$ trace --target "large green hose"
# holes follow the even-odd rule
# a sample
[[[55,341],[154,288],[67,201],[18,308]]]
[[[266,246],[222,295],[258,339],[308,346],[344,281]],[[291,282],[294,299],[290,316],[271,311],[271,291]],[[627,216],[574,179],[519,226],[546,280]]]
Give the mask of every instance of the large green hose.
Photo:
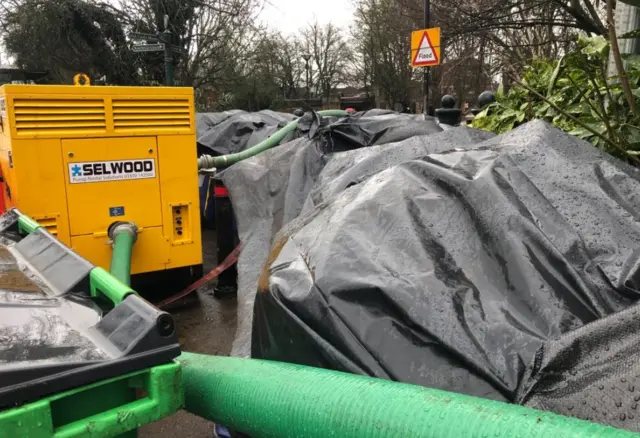
[[[131,263],[132,249],[137,237],[137,230],[133,224],[123,223],[116,226],[110,232],[113,243],[113,247],[110,268],[110,273],[125,285],[130,287]]]
[[[330,436],[350,438],[467,438],[518,438],[638,437],[634,433],[553,414],[478,398],[389,381],[284,363],[183,353],[178,359],[182,366],[185,392],[186,410],[237,431],[260,437],[324,438]]]
[[[206,169],[230,166],[238,162],[256,155],[262,152],[278,145],[287,135],[295,130],[298,126],[298,120],[294,120],[276,132],[268,138],[254,146],[246,150],[237,153],[214,157],[206,155],[199,158],[198,163],[199,169]],[[342,117],[347,115],[347,112],[343,110],[324,110],[318,112],[319,115],[329,117]]]

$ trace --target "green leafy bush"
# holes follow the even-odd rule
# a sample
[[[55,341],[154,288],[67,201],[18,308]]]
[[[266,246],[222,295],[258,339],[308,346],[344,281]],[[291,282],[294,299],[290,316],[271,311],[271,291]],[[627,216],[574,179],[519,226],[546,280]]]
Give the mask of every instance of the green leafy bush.
[[[499,133],[506,132],[523,123],[533,119],[542,119],[615,155],[637,162],[636,155],[640,155],[640,117],[633,115],[618,78],[607,78],[609,43],[602,36],[590,37],[583,36],[578,41],[575,50],[568,53],[559,60],[539,59],[533,61],[517,84],[505,95],[497,93],[497,101],[484,109],[473,121],[474,127]],[[628,57],[629,67],[626,72],[634,99],[640,96],[640,60]]]

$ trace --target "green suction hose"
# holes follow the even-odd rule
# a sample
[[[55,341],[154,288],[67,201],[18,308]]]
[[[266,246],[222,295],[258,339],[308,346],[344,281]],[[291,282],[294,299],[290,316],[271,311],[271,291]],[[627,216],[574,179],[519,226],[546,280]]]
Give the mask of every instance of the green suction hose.
[[[131,263],[131,259],[133,246],[137,238],[137,227],[131,223],[124,222],[116,224],[109,229],[109,236],[113,242],[112,259],[111,257],[110,273],[125,285],[130,287]]]
[[[206,169],[230,166],[238,162],[256,155],[262,152],[278,145],[287,135],[295,130],[298,126],[298,120],[294,120],[263,141],[248,149],[237,153],[214,157],[208,155],[204,155],[198,159],[198,165],[199,169]],[[347,112],[343,110],[324,110],[318,112],[319,115],[329,117],[343,117],[347,115]]]
[[[183,353],[178,359],[182,367],[186,408],[190,412],[252,436],[322,438],[329,436],[352,438],[463,438],[480,437],[503,438],[537,438],[636,437],[634,433],[514,405],[384,380],[277,362]]]

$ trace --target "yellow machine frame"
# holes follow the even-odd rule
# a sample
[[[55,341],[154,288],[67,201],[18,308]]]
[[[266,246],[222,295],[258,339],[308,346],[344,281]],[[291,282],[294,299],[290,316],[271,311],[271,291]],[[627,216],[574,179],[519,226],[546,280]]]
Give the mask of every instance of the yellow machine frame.
[[[202,265],[202,255],[193,92],[192,88],[156,87],[5,85],[0,88],[0,164],[5,184],[3,196],[7,208],[16,207],[42,224],[61,241],[98,266],[109,268],[111,249],[107,234],[108,227],[116,221],[134,222],[140,231],[132,255],[132,275]]]

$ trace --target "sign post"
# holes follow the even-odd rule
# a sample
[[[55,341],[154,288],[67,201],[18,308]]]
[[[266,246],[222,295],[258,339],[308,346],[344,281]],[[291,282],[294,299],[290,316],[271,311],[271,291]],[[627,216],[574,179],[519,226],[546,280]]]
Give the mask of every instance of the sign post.
[[[428,116],[429,92],[430,68],[426,67],[423,72],[423,82],[424,104],[424,114]],[[430,0],[424,0],[424,28],[427,29],[430,27]]]
[[[139,41],[145,41],[145,44],[133,44],[132,51],[137,53],[152,52],[164,52],[165,74],[166,85],[170,86],[174,85],[174,64],[173,56],[175,53],[186,57],[187,53],[183,48],[172,45],[172,35],[169,29],[168,15],[165,15],[164,20],[165,30],[161,33],[159,32],[155,34],[132,32],[129,35],[131,39]]]
[[[159,43],[156,43],[152,44],[144,44],[136,45],[132,46],[132,50],[137,53],[144,52],[154,52],[163,51],[164,49],[164,45]]]

